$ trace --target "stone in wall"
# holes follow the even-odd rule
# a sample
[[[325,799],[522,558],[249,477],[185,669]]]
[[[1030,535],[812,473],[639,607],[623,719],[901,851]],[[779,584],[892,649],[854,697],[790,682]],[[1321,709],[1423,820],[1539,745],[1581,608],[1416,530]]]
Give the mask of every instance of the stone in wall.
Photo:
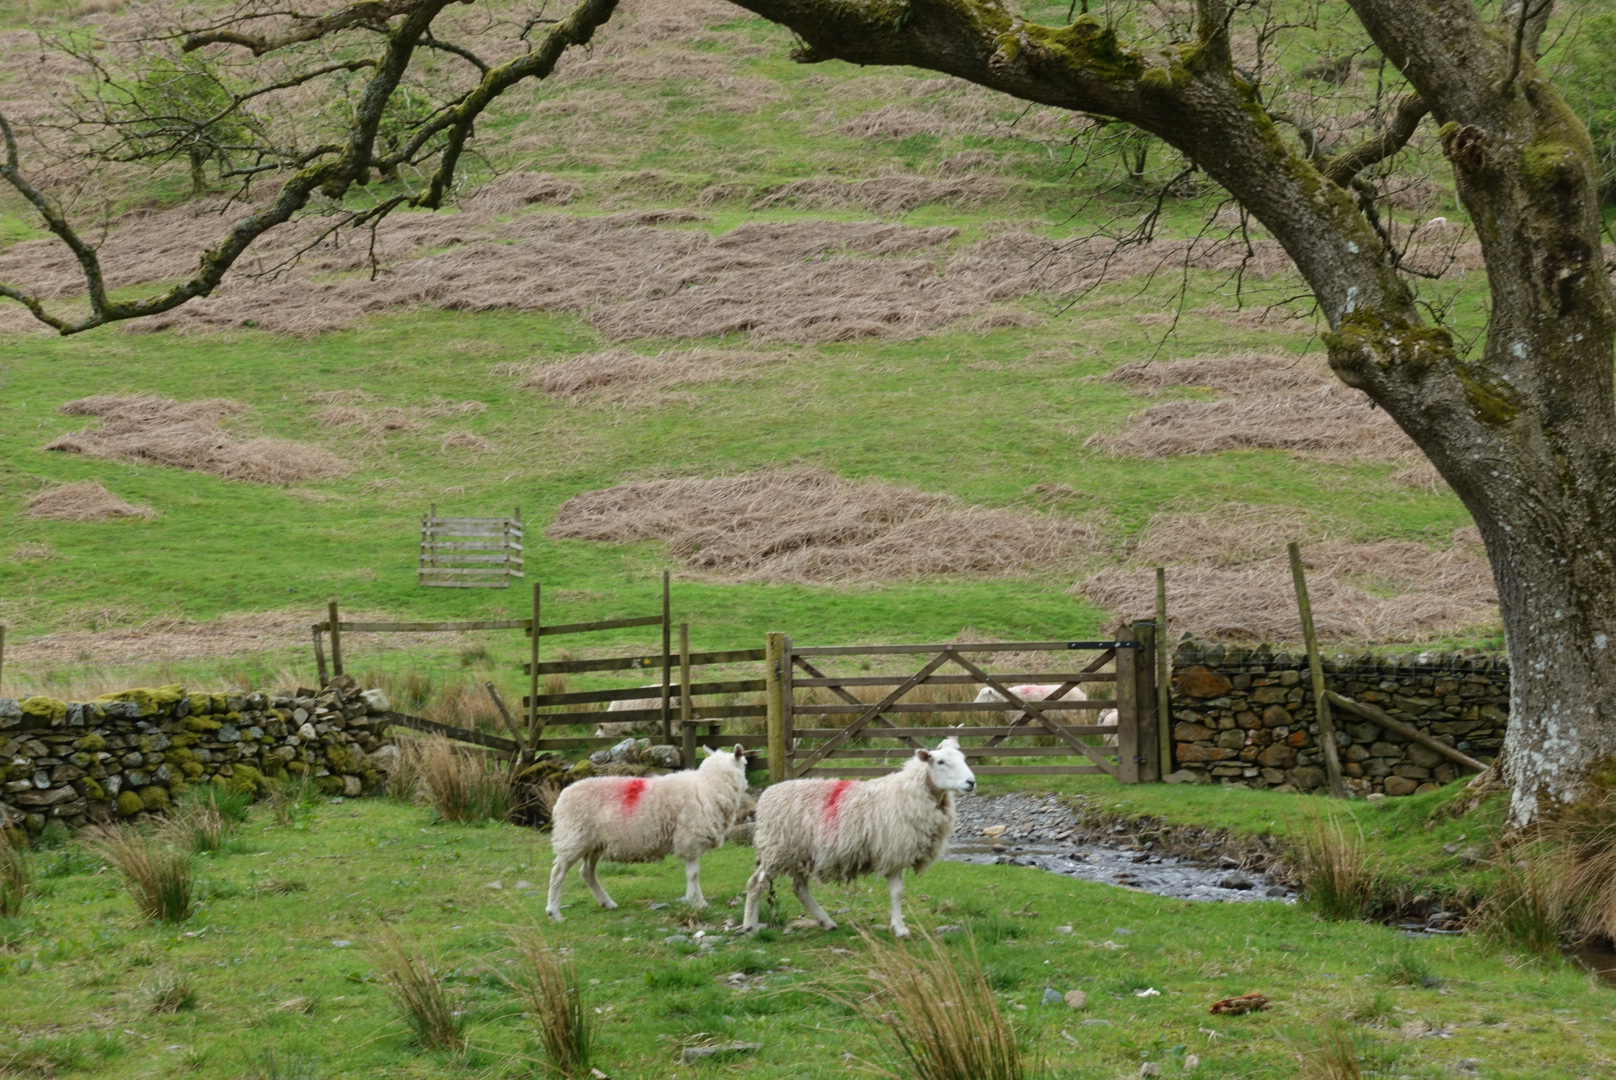
[[[1307,792],[1323,786],[1326,779],[1306,658],[1263,645],[1253,648],[1207,644],[1187,639],[1175,652],[1171,703],[1176,777],[1193,781]],[[1483,762],[1491,762],[1502,745],[1508,718],[1509,674],[1507,662],[1496,656],[1435,653],[1389,657],[1365,653],[1358,656],[1334,655],[1322,663],[1328,690],[1368,703]],[[1337,709],[1334,716],[1341,761],[1349,789],[1362,796],[1374,792],[1397,796],[1430,791],[1459,777],[1460,768],[1437,752]]]
[[[0,828],[22,827],[37,833],[53,818],[71,827],[159,812],[196,783],[261,795],[269,778],[311,777],[330,795],[359,795],[375,787],[382,776],[371,756],[382,748],[389,704],[379,691],[362,691],[351,679],[340,678],[319,693],[195,692],[179,685],[127,690],[78,704],[45,697],[0,701]]]

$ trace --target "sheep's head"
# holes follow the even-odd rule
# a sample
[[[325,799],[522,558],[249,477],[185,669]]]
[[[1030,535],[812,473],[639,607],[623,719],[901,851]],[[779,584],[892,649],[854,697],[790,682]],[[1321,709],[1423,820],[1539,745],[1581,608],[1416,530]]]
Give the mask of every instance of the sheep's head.
[[[916,758],[927,764],[931,786],[941,791],[965,794],[974,790],[976,783],[974,774],[967,763],[955,737],[946,738],[935,750],[916,750]]]
[[[741,786],[745,788],[745,775],[746,765],[745,750],[742,745],[736,744],[732,751],[724,750],[709,751],[697,768],[706,771],[729,771],[739,779]]]

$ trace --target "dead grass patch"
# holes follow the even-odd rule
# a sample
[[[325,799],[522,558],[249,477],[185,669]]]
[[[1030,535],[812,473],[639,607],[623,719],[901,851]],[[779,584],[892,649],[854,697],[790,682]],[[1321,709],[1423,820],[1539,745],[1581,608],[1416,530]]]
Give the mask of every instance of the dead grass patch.
[[[446,433],[440,444],[440,450],[466,450],[481,453],[493,450],[493,444],[486,438],[471,432],[456,429]]]
[[[922,205],[943,204],[963,208],[974,208],[989,200],[1002,200],[1016,187],[1011,181],[996,177],[974,176],[940,179],[908,175],[900,175],[853,181],[826,179],[809,179],[790,182],[767,192],[751,205],[754,210],[790,205],[803,209],[864,209],[878,214],[901,215]]]
[[[27,516],[77,522],[97,522],[130,517],[152,518],[156,516],[152,509],[129,503],[115,496],[95,480],[61,485],[42,491],[30,498],[26,504]]]
[[[734,477],[675,479],[632,483],[576,496],[561,507],[547,532],[550,537],[626,543],[660,539],[692,569],[730,580],[826,582],[948,576],[1012,576],[1083,561],[1104,547],[1103,532],[1089,523],[1048,515],[964,506],[951,497],[874,481],[851,482],[820,468],[771,469]]]
[[[1120,365],[1107,378],[1154,393],[1179,385],[1221,392],[1218,400],[1177,400],[1150,407],[1137,414],[1130,427],[1117,434],[1097,433],[1086,442],[1119,454],[1148,458],[1259,449],[1288,450],[1322,461],[1366,460],[1416,463],[1424,459],[1419,449],[1384,411],[1374,408],[1366,395],[1335,380],[1318,359],[1248,352],[1224,357],[1206,357],[1170,362],[1143,361]]]
[[[285,440],[257,439],[237,443],[223,429],[223,420],[247,410],[247,406],[223,399],[183,402],[152,396],[131,397],[93,396],[65,403],[57,411],[70,415],[93,415],[101,418],[101,426],[62,435],[44,448],[95,457],[173,466],[248,482],[277,484],[346,475],[353,466],[325,450]]]
[[[731,381],[751,377],[759,368],[789,360],[788,354],[732,350],[672,350],[650,355],[615,349],[581,355],[532,369],[521,384],[570,401],[587,401],[624,407],[645,407],[661,403],[665,398],[656,391],[670,387],[704,382]]]
[[[475,212],[498,215],[515,213],[535,205],[567,205],[584,194],[584,187],[573,181],[552,175],[529,172],[508,173],[482,185],[461,202],[464,208]]]
[[[1321,523],[1290,510],[1232,504],[1204,514],[1171,513],[1153,519],[1135,550],[1140,561],[1168,565],[1169,632],[1175,637],[1187,631],[1201,637],[1241,640],[1296,641],[1301,635],[1285,543],[1293,539],[1305,541],[1324,533]],[[1317,628],[1322,639],[1337,641],[1420,641],[1496,622],[1496,593],[1490,567],[1474,527],[1458,530],[1446,549],[1410,541],[1387,540],[1365,543],[1333,539],[1304,542],[1302,551]],[[1155,587],[1152,570],[1117,567],[1100,570],[1071,590],[1127,620],[1153,618]]]

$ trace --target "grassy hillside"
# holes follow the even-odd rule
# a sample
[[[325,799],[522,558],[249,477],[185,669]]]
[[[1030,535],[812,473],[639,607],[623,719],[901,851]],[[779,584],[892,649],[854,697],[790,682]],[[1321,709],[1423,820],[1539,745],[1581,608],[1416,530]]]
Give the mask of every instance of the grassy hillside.
[[[555,618],[597,618],[650,609],[660,569],[687,569],[655,541],[626,545],[546,539],[540,530],[569,497],[628,481],[809,465],[1004,509],[1082,520],[1104,538],[1087,557],[1007,578],[944,574],[919,581],[743,583],[682,572],[674,606],[703,646],[754,643],[766,629],[789,629],[800,642],[903,638],[1076,636],[1098,630],[1108,613],[1067,591],[1095,569],[1128,562],[1152,517],[1165,511],[1217,516],[1231,502],[1272,509],[1306,539],[1409,540],[1443,547],[1468,516],[1447,489],[1392,481],[1408,463],[1263,449],[1153,458],[1116,456],[1085,441],[1124,430],[1138,409],[1169,399],[1212,400],[1191,387],[1148,397],[1103,377],[1123,362],[1260,351],[1282,357],[1318,351],[1313,318],[1260,318],[1299,284],[1280,268],[1238,279],[1231,273],[1136,257],[1090,291],[1057,281],[927,330],[820,341],[814,333],[618,339],[603,321],[611,304],[571,309],[461,312],[394,307],[333,331],[295,338],[246,328],[206,331],[192,322],[158,334],[108,328],[65,341],[22,330],[5,335],[0,417],[0,610],[14,637],[136,626],[155,618],[208,619],[225,612],[314,612],[334,593],[350,610],[464,619],[526,610],[525,593],[414,587],[415,522],[432,502],[449,513],[499,513],[518,505],[528,523],[527,573],[549,589]],[[563,206],[509,207],[477,219],[514,236],[536,219],[678,209],[692,219],[656,227],[722,237],[745,225],[879,220],[914,228],[947,225],[959,234],[924,256],[939,272],[1010,229],[1053,241],[1122,230],[1152,197],[1150,184],[1126,179],[1113,137],[1066,113],[1025,107],[930,73],[790,63],[786,34],[722,4],[694,2],[672,9],[626,6],[590,55],[570,59],[556,79],[511,96],[480,133],[489,162],[505,173],[541,173],[566,187]],[[330,450],[352,465],[349,476],[274,486],[228,481],[204,473],[41,451],[55,436],[96,424],[56,410],[74,397],[113,393],[232,399],[250,407],[226,426],[236,439],[268,435]],[[531,371],[611,346],[650,356],[702,346],[759,348],[784,360],[624,404],[521,386]],[[27,517],[26,500],[54,483],[92,479],[157,516],[86,524]],[[370,431],[321,423],[319,401],[361,388],[367,410],[413,410],[415,430]],[[1187,186],[1165,203],[1162,242],[1192,237],[1218,209],[1216,193]],[[362,268],[306,269],[288,291],[263,293],[266,313],[304,287],[367,288]],[[123,189],[129,203],[183,204],[179,170]],[[1480,318],[1474,276],[1441,281],[1467,326]],[[486,404],[483,413],[424,419],[423,411],[440,400]],[[1147,180],[1167,178],[1180,166],[1158,143],[1147,160]],[[60,20],[116,31],[120,14],[63,12]],[[1487,625],[1435,634],[1459,644],[1497,644]],[[393,268],[415,267],[446,248],[399,246]],[[34,92],[15,65],[1,84],[13,98]],[[854,253],[812,255],[859,265],[904,257]],[[484,438],[484,449],[444,448],[452,431]],[[6,213],[0,244],[35,236]],[[56,11],[9,6],[12,27]],[[1452,209],[1439,192],[1405,218]],[[254,287],[239,285],[229,303],[250,305]],[[1408,586],[1365,579],[1377,596]],[[85,661],[119,659],[87,643]]]

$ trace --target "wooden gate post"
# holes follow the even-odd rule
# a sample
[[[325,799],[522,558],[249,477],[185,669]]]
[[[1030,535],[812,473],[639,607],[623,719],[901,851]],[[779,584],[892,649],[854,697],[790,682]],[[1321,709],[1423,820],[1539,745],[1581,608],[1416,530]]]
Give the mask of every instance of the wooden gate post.
[[[338,601],[334,596],[329,602],[328,608],[329,616],[329,629],[331,641],[331,660],[333,677],[338,677],[344,675],[341,647]]]
[[[1171,679],[1169,653],[1172,643],[1168,633],[1165,568],[1159,566],[1156,570],[1156,660],[1155,666],[1156,702],[1158,733],[1158,755],[1162,779],[1174,771],[1174,766],[1171,712]]]
[[[671,648],[670,581],[670,571],[664,571],[662,578],[662,665],[661,716],[664,744],[673,745],[670,699],[671,668],[672,664]]]
[[[1329,705],[1305,575],[1298,544],[1293,541],[1287,546],[1299,608],[1299,614],[1307,651],[1312,689],[1315,701],[1317,723],[1319,728],[1318,741],[1326,768],[1328,790],[1333,797],[1348,798],[1339,760],[1339,749]]]
[[[692,720],[692,707],[690,691],[690,657],[688,623],[681,623],[679,629],[680,675],[680,706],[682,754],[684,769],[696,769],[696,728]]]
[[[1127,784],[1138,783],[1140,779],[1139,752],[1140,715],[1138,693],[1138,649],[1128,646],[1116,648],[1116,697],[1118,713],[1117,737],[1118,757],[1118,781]],[[1119,642],[1131,642],[1135,640],[1133,627],[1122,627],[1114,638]]]
[[[781,632],[767,632],[765,646],[766,714],[768,749],[768,771],[771,784],[789,778],[790,772],[786,734],[787,704],[784,697],[785,677],[785,635]]]
[[[1159,716],[1154,706],[1156,699],[1156,652],[1158,645],[1156,624],[1150,621],[1135,621],[1132,628],[1135,638],[1141,645],[1135,666],[1137,678],[1135,701],[1139,719],[1138,734],[1139,782],[1146,783],[1160,782],[1165,766],[1159,755]]]

